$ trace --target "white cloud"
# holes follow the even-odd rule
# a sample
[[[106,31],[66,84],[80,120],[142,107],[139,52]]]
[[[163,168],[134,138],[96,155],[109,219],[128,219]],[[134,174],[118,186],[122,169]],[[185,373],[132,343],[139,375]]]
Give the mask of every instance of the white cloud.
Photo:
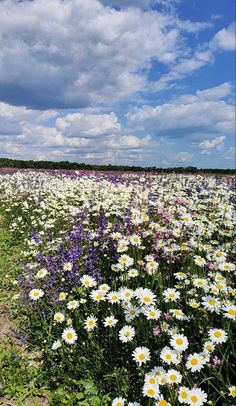
[[[109,147],[116,149],[124,149],[122,150],[129,149],[134,149],[132,150],[138,149],[149,146],[152,140],[150,136],[148,135],[142,138],[132,135],[123,135],[125,136],[117,137],[112,137],[106,142],[106,146]]]
[[[95,0],[41,0],[33,1],[1,0],[0,5],[0,36],[1,40],[0,61],[0,92],[2,101],[17,105],[24,105],[39,109],[58,108],[77,108],[91,106],[98,102],[108,102],[112,103],[131,97],[138,92],[147,89],[149,71],[153,60],[157,61],[168,66],[178,59],[186,49],[184,38],[185,33],[198,31],[207,28],[210,24],[186,21],[182,21],[171,12],[158,12],[150,9],[146,11],[139,8],[125,8],[119,11],[113,8],[107,7]],[[146,0],[138,0],[140,5],[146,4]]]
[[[208,154],[214,150],[220,150],[224,148],[224,144],[225,136],[221,136],[211,139],[206,139],[199,143],[199,148],[201,149],[201,153],[204,154]]]
[[[236,28],[235,23],[231,23],[228,28],[224,28],[217,32],[213,38],[212,42],[211,44],[212,48],[218,48],[227,51],[234,51],[236,46],[236,41],[235,34]]]
[[[180,153],[176,153],[175,156],[176,161],[177,161],[181,163],[188,163],[192,161],[194,156],[192,153],[186,152],[178,152]]]
[[[155,107],[144,107],[128,114],[127,117],[131,125],[136,125],[140,130],[144,130],[157,135],[166,135],[172,137],[185,137],[200,133],[201,135],[212,133],[223,133],[221,132],[231,133],[234,131],[235,115],[235,111],[232,105],[220,98],[229,94],[230,90],[230,85],[226,83],[216,87],[200,91],[193,95],[184,95],[174,100]]]
[[[29,109],[23,106],[12,106],[8,104],[0,102],[0,134],[15,134],[20,133],[23,127],[25,122],[37,123],[41,123],[45,122],[49,119],[57,116],[58,113],[52,110],[44,111],[35,110]]]
[[[56,121],[56,127],[64,134],[68,137],[74,137],[95,138],[101,136],[106,136],[119,131],[120,127],[116,114],[112,112],[113,113],[107,114],[93,114],[77,113],[69,114],[62,118],[58,118]]]

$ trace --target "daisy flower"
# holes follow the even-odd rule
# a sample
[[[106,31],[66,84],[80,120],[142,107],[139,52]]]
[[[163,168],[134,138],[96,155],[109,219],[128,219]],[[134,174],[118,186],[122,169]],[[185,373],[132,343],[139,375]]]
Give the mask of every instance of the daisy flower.
[[[62,291],[59,295],[59,299],[58,297],[59,301],[62,301],[66,299],[67,293],[63,292]]]
[[[106,317],[103,323],[105,327],[113,327],[117,324],[118,320],[119,319],[115,319],[115,318],[113,315],[111,316]]]
[[[166,373],[166,379],[168,384],[175,384],[173,383],[179,384],[182,380],[182,376],[177,370],[171,369]]]
[[[74,344],[77,339],[77,335],[74,329],[72,328],[66,328],[65,330],[64,328],[62,335],[62,339],[68,344]]]
[[[203,296],[202,299],[202,303],[205,309],[209,310],[210,312],[214,312],[219,313],[221,305],[220,301],[216,298],[212,296]]]
[[[185,404],[189,403],[189,397],[190,391],[187,387],[181,386],[180,388],[179,386],[178,395],[178,399],[181,404]]]
[[[121,256],[118,261],[120,265],[122,265],[124,267],[129,267],[133,265],[134,263],[134,259],[125,254]]]
[[[29,297],[33,300],[37,300],[42,297],[44,296],[44,294],[43,290],[39,289],[32,289],[29,293]]]
[[[124,343],[131,341],[132,341],[135,335],[135,329],[133,327],[126,325],[119,331],[119,339]]]
[[[85,321],[84,324],[86,330],[89,331],[93,330],[97,325],[97,323],[98,319],[93,316],[88,316]]]
[[[176,365],[180,362],[180,358],[178,352],[166,346],[166,347],[163,348],[160,354],[160,357],[166,364],[171,365],[172,363]]]
[[[135,290],[135,295],[139,300],[142,306],[143,305],[151,305],[155,303],[156,299],[156,295],[154,295],[152,291],[146,288],[139,288]]]
[[[186,368],[192,372],[200,371],[204,366],[205,363],[200,354],[196,353],[192,354],[190,354],[187,359],[186,366]]]
[[[105,299],[105,294],[98,289],[97,290],[93,290],[90,295],[90,297],[93,301],[97,302],[104,301]]]
[[[219,270],[224,271],[235,271],[235,265],[233,263],[227,262],[220,262],[218,266]]]
[[[227,389],[229,390],[229,395],[233,397],[234,399],[236,396],[236,386],[231,386]]]
[[[140,313],[140,309],[138,307],[132,306],[129,305],[125,310],[124,312],[125,316],[127,322],[129,322],[135,319]]]
[[[140,246],[141,244],[141,240],[140,236],[136,235],[131,235],[129,239],[131,244],[134,246]]]
[[[204,344],[203,349],[204,351],[210,353],[214,351],[215,347],[215,345],[211,342],[213,341],[206,341]]]
[[[112,291],[108,293],[107,295],[107,299],[110,303],[114,304],[112,303],[116,303],[120,302],[120,298],[119,293],[115,291]]]
[[[36,275],[36,277],[37,279],[41,279],[45,277],[48,273],[48,271],[44,268],[40,270],[39,270]]]
[[[65,319],[65,315],[64,317],[63,313],[58,312],[54,314],[54,319],[55,321],[60,323],[64,321]]]
[[[150,350],[146,347],[138,347],[133,351],[132,356],[135,362],[137,362],[139,365],[140,367],[144,362],[144,364],[148,361],[150,360]]]
[[[158,384],[158,379],[156,375],[154,375],[156,374],[151,372],[145,375],[145,384],[148,385],[154,385]]]
[[[130,289],[126,287],[123,287],[119,289],[119,296],[121,300],[129,301],[133,297],[133,293],[132,289]]]
[[[93,287],[97,285],[97,283],[95,279],[89,275],[84,275],[80,280],[82,285],[87,288]]]
[[[227,340],[227,333],[222,329],[210,329],[208,333],[209,338],[213,343],[218,344],[225,343]]]
[[[66,271],[71,271],[72,269],[72,264],[69,262],[65,263],[63,266],[63,270]]]
[[[190,389],[188,400],[188,404],[192,406],[192,405],[196,406],[200,406],[207,402],[207,397],[206,393],[199,388],[195,388],[191,390]]]
[[[169,288],[165,290],[164,289],[163,294],[167,302],[172,301],[178,300],[180,297],[180,292],[173,288]]]
[[[174,349],[175,350],[179,352],[185,351],[188,347],[189,343],[187,337],[182,334],[173,334],[171,338],[170,343],[171,345]]]
[[[143,395],[148,397],[151,398],[158,399],[159,397],[160,392],[159,389],[159,385],[144,385],[143,390]]]
[[[131,268],[128,272],[128,279],[134,278],[138,276],[139,274],[138,270],[134,268]]]
[[[70,310],[75,309],[79,306],[79,302],[76,300],[71,300],[73,301],[69,301],[67,304],[67,308]]]
[[[121,397],[116,397],[118,398],[115,398],[112,402],[111,406],[124,406],[125,404],[126,399],[125,399]]]
[[[225,305],[222,309],[225,313],[224,312],[225,317],[230,319],[235,320],[236,318],[236,306],[232,304],[230,305]]]
[[[104,294],[105,294],[110,290],[110,286],[109,285],[104,283],[104,284],[99,285],[98,290]]]
[[[161,314],[160,310],[159,310],[154,307],[151,307],[149,308],[145,310],[144,309],[144,314],[147,318],[147,320],[158,320],[160,318]]]
[[[203,267],[207,264],[206,263],[205,259],[200,256],[194,256],[194,260],[195,264],[201,267]]]

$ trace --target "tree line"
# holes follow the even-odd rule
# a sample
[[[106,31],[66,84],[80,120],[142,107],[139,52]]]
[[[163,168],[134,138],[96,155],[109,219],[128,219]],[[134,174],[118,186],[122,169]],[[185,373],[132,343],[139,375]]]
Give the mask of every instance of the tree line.
[[[194,166],[181,167],[159,168],[155,166],[149,167],[150,166],[143,167],[139,166],[117,165],[110,165],[112,164],[105,165],[89,164],[64,161],[57,162],[49,161],[20,160],[4,158],[0,158],[0,168],[8,168],[31,169],[38,169],[77,170],[87,170],[110,171],[114,171],[151,172],[174,173],[201,173],[224,174],[236,174],[236,169],[223,169],[219,168],[215,169],[209,168],[208,169],[202,168],[198,168]]]

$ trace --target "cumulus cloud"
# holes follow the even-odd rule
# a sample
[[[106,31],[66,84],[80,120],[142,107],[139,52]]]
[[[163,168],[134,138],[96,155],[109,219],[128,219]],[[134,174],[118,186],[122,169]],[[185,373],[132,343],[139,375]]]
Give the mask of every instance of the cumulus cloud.
[[[96,0],[41,0],[33,1],[1,0],[0,5],[0,38],[1,42],[0,59],[0,90],[1,100],[9,104],[22,105],[38,109],[61,108],[80,108],[93,105],[99,102],[117,102],[148,88],[148,73],[154,60],[167,66],[180,57],[186,46],[184,36],[186,32],[195,32],[207,28],[209,24],[198,22],[182,21],[171,13],[149,9],[145,11],[140,8],[124,8],[120,10],[108,7]],[[150,2],[140,0],[137,4],[144,5]]]
[[[127,114],[130,124],[138,126],[140,130],[144,129],[153,134],[160,135],[164,135],[172,137],[183,137],[190,136],[194,134],[206,134],[225,131],[229,133],[234,131],[235,115],[234,107],[222,98],[230,94],[231,86],[227,82],[219,86],[201,91],[199,91],[195,94],[187,94],[167,103],[153,107],[148,106]]]
[[[219,150],[223,149],[224,145],[225,136],[221,136],[211,139],[206,139],[199,143],[199,148],[201,149],[201,153],[204,154],[208,154],[214,150]]]
[[[105,136],[110,135],[119,131],[120,127],[116,114],[112,112],[113,113],[107,114],[93,114],[77,113],[69,114],[62,118],[58,118],[56,121],[56,127],[64,134],[68,137],[74,137],[95,138],[101,136]]]
[[[23,127],[26,122],[36,123],[40,123],[47,122],[51,118],[56,117],[58,113],[52,110],[44,111],[35,110],[29,109],[23,106],[19,107],[14,106],[1,102],[0,103],[0,135],[7,134],[19,134],[22,130]]]
[[[234,51],[236,46],[236,40],[235,35],[236,27],[235,22],[231,24],[230,24],[228,28],[224,28],[217,32],[213,38],[212,42],[211,44],[212,48],[217,48],[221,49],[225,51]]]

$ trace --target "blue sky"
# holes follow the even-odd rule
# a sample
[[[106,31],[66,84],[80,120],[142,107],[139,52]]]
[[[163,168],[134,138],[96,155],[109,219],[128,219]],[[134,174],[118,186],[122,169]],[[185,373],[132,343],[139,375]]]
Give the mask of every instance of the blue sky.
[[[60,160],[104,164],[122,164],[163,167],[176,166],[187,166],[233,168],[235,164],[235,115],[234,111],[235,63],[235,0],[36,0],[32,1],[0,0],[0,156],[19,159]]]

